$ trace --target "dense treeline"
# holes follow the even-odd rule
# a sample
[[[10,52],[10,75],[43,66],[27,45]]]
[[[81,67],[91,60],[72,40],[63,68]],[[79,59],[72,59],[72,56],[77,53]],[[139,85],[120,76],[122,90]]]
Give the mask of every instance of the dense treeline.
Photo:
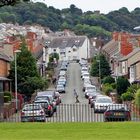
[[[51,30],[55,31],[62,30],[66,28],[75,31],[75,33],[80,34],[85,34],[89,36],[90,37],[96,36],[100,36],[104,37],[109,36],[112,31],[133,31],[134,26],[139,26],[140,22],[140,8],[137,8],[130,12],[129,12],[127,8],[124,7],[118,10],[110,12],[111,13],[105,14],[99,14],[91,11],[83,12],[83,11],[72,4],[69,8],[67,8],[60,10],[55,8],[51,6],[49,7],[46,5],[42,3],[23,3],[23,2],[13,6],[4,6],[0,8],[0,22],[13,23],[18,23],[22,25],[29,24],[29,25],[34,24],[40,24],[40,25],[49,27]]]

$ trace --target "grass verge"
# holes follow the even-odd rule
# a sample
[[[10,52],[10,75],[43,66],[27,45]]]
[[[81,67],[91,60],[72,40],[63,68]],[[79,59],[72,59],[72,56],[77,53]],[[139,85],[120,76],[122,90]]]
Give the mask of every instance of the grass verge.
[[[140,122],[117,122],[115,123],[0,123],[0,140],[140,140],[139,129],[140,131]]]

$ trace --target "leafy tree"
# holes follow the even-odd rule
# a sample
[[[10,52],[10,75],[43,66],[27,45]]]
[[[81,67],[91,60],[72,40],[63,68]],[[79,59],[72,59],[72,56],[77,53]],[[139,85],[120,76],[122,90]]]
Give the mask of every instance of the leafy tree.
[[[121,94],[125,93],[127,90],[127,89],[130,85],[129,81],[127,81],[129,80],[123,77],[119,77],[118,76],[116,85],[117,91],[117,92],[121,97]]]
[[[1,0],[0,3],[0,7],[7,5],[14,5],[22,1],[20,0]],[[29,2],[31,0],[21,0],[24,2]]]
[[[57,53],[53,53],[51,54],[50,54],[49,58],[49,62],[54,62],[54,60],[55,58],[57,62],[59,59],[59,54]]]
[[[21,48],[21,52],[17,54],[17,82],[18,92],[19,92],[29,97],[32,96],[30,95],[36,91],[34,90],[41,89],[44,87],[45,81],[40,77],[38,72],[37,70],[36,61],[34,57],[32,55],[30,51],[29,51],[24,43],[22,43]],[[15,84],[14,86],[15,76],[15,62],[14,60],[11,64],[11,69],[9,77],[13,81],[12,84],[12,89],[14,92],[15,88],[14,90]]]
[[[111,73],[111,72],[109,64],[106,59],[104,55],[102,54],[100,54],[100,56],[99,54],[93,62],[91,67],[91,71],[90,72],[92,76],[99,76],[97,77],[101,76],[101,80],[102,79],[105,77],[110,75]],[[100,72],[101,75],[99,75]]]

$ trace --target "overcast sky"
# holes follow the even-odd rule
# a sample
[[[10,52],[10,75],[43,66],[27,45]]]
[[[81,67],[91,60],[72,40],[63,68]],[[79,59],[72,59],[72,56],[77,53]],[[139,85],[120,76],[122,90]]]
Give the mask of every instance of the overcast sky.
[[[61,9],[65,8],[69,8],[70,5],[73,4],[78,8],[82,9],[83,12],[91,10],[90,11],[100,10],[102,12],[100,13],[105,13],[105,14],[111,11],[117,10],[123,7],[127,7],[130,12],[136,8],[136,7],[140,7],[140,0],[33,0],[31,1],[37,2],[37,1],[46,3],[48,7],[49,6],[54,6],[52,7],[57,8],[61,10]]]

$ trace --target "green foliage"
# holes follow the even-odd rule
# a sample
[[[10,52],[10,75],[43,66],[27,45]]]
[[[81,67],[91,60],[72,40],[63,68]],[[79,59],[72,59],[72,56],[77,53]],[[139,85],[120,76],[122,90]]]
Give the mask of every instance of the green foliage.
[[[10,96],[4,96],[4,103],[9,103],[7,102],[11,101]]]
[[[113,88],[111,84],[107,83],[105,84],[103,84],[102,89],[102,90],[106,95],[110,95],[110,92],[114,91],[113,90]]]
[[[18,92],[19,92],[28,96],[31,96],[35,91],[35,90],[39,89],[43,89],[45,85],[45,81],[40,77],[37,69],[36,62],[35,58],[32,55],[30,51],[29,51],[24,43],[22,43],[21,48],[21,52],[19,53],[17,53],[17,82]],[[13,61],[11,65],[11,69],[10,73],[9,78],[13,80],[12,85],[12,89],[14,92],[15,84],[14,86],[15,76],[15,61]]]
[[[122,94],[121,97],[122,100],[125,101],[132,101],[134,98],[134,94],[130,92],[126,91],[128,92]]]
[[[133,94],[135,94],[136,93],[139,88],[140,90],[140,85],[138,84],[134,84],[130,85],[130,87],[128,87],[127,91]]]
[[[135,97],[135,103],[137,107],[140,107],[140,89],[138,90],[137,91]]]
[[[57,62],[59,59],[59,54],[57,53],[53,53],[51,54],[50,54],[49,58],[49,62],[54,62],[54,60],[55,58]]]
[[[130,86],[130,84],[128,80],[129,79],[127,79],[123,77],[118,77],[117,81],[116,85],[117,83],[116,88],[117,88],[117,92],[121,97],[121,94],[126,92],[128,87]]]
[[[0,3],[0,7],[7,5],[12,5],[12,6],[18,3],[20,3],[20,0],[1,0]],[[31,0],[21,0],[24,2],[29,2]]]
[[[91,68],[90,72],[91,76],[97,77],[95,76],[99,77],[99,71],[100,69],[101,79],[103,79],[105,77],[109,76],[111,73],[109,64],[106,59],[104,55],[102,54],[98,55],[96,58],[96,60],[94,60],[91,66]]]
[[[13,4],[9,2],[8,5],[15,5],[13,6],[4,6],[5,4],[0,3],[0,17],[1,21],[0,22],[7,22],[18,23],[22,25],[29,24],[39,24],[46,27],[49,27],[51,30],[56,31],[67,28],[72,30],[79,35],[87,35],[88,37],[92,37],[99,36],[104,38],[108,38],[111,36],[111,32],[115,30],[116,31],[126,30],[127,31],[133,31],[134,27],[139,25],[140,21],[140,8],[133,9],[135,10],[131,12],[129,12],[127,8],[124,7],[118,10],[113,11],[107,14],[97,14],[91,11],[84,12],[83,11],[72,4],[69,8],[61,9],[63,10],[56,9],[52,6],[48,7],[43,3],[39,2],[33,3],[34,2],[29,2],[29,0],[22,0],[28,2],[20,2],[20,0],[14,0]],[[7,0],[3,0],[4,3]]]
[[[8,96],[10,97],[8,98],[10,102],[12,98],[12,96],[11,92],[7,91],[5,91],[4,94],[4,96]],[[6,98],[7,98],[8,97],[6,97]]]
[[[109,76],[105,77],[103,80],[103,84],[109,83],[110,84],[115,83],[115,79],[113,77]]]

